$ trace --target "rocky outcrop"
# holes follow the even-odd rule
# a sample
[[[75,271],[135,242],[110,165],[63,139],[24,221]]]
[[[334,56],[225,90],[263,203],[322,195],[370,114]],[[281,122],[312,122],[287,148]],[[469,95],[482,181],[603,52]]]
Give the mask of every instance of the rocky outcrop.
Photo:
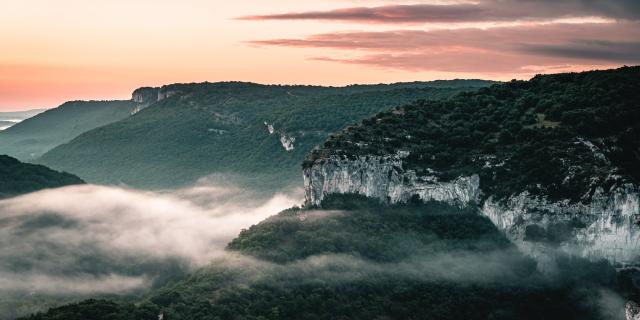
[[[266,122],[264,122],[265,127],[266,127],[269,134],[270,135],[274,133],[275,131],[275,130],[273,125]]]
[[[265,121],[263,123],[265,126],[269,135],[276,133],[276,131],[279,131],[280,135],[279,139],[280,143],[285,150],[286,151],[290,151],[295,149],[294,143],[297,139],[293,136],[288,134],[281,130],[276,130],[273,124],[271,124]]]
[[[630,301],[626,303],[625,308],[625,319],[628,320],[640,320],[640,308],[636,302]]]
[[[149,105],[153,103],[157,102],[172,96],[178,93],[178,91],[165,86],[161,88],[155,87],[142,87],[137,89],[133,91],[132,96],[132,100],[137,103],[144,105]]]
[[[295,147],[294,148],[295,137],[291,136],[287,136],[286,134],[282,133],[280,136],[280,141],[282,146],[286,151],[290,151],[294,149]]]
[[[153,87],[142,87],[133,91],[132,96],[132,100],[138,104],[149,105],[158,101],[158,97],[160,89]]]
[[[311,166],[304,169],[304,177],[305,193],[307,204],[318,205],[327,194],[338,193],[353,193],[375,198],[387,203],[405,202],[415,196],[425,201],[434,200],[460,205],[464,205],[477,199],[479,194],[479,177],[475,175],[468,177],[461,177],[449,182],[443,182],[434,176],[419,176],[412,170],[403,170],[402,158],[406,154],[397,154],[392,156],[373,156],[359,157],[354,160],[334,156],[315,162]]]
[[[133,91],[132,96],[132,100],[138,104],[131,113],[132,115],[138,113],[138,112],[154,103],[162,100],[174,95],[178,93],[178,91],[170,89],[165,86],[161,88],[155,87],[142,87],[137,89]]]
[[[523,192],[499,201],[490,196],[481,202],[480,180],[478,175],[462,176],[450,181],[440,181],[435,173],[417,175],[415,171],[404,169],[403,159],[408,154],[400,153],[387,156],[361,156],[351,159],[334,155],[316,160],[303,170],[306,200],[308,204],[319,205],[327,194],[359,194],[378,199],[387,203],[404,203],[416,196],[425,201],[434,200],[462,206],[472,202],[478,202],[481,213],[485,215],[519,247],[524,251],[537,258],[541,267],[549,266],[555,254],[561,252],[596,260],[604,258],[616,264],[627,265],[636,263],[640,252],[640,189],[631,183],[615,186],[608,190],[597,188],[590,198],[577,202],[564,201],[552,202],[542,197]]]
[[[596,260],[604,258],[615,264],[627,265],[636,263],[640,250],[640,229],[637,224],[640,214],[640,193],[637,187],[631,184],[625,184],[608,191],[598,188],[590,200],[574,203],[568,201],[550,202],[542,197],[536,197],[524,192],[499,202],[491,198],[485,201],[481,211],[520,248],[533,256],[543,259],[557,251]]]
[[[133,115],[137,113],[152,104],[158,101],[159,91],[160,93],[160,88],[150,87],[142,87],[133,91],[132,96],[132,100],[137,103],[136,107],[132,110],[131,115]]]
[[[158,91],[157,100],[158,101],[165,99],[177,94],[178,92],[179,91],[167,89],[163,87]]]

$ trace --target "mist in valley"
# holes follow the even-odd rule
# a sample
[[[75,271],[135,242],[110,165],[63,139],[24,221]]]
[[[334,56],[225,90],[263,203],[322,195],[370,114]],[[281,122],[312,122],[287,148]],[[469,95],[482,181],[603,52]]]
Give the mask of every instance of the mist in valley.
[[[223,255],[225,245],[241,230],[301,201],[301,193],[277,194],[269,196],[228,186],[222,187],[212,184],[210,180],[204,180],[188,188],[153,192],[111,186],[79,185],[40,191],[0,201],[0,297],[0,317],[11,315],[30,299],[38,299],[43,296],[76,299],[104,295],[138,295],[207,264],[215,258]]]
[[[6,298],[0,305],[0,318],[11,318],[52,305],[94,297],[142,297],[150,290],[184,278],[194,272],[230,272],[225,288],[243,288],[254,285],[296,286],[300,283],[319,282],[336,286],[383,281],[401,281],[425,283],[454,283],[461,286],[490,285],[516,286],[531,283],[551,286],[556,279],[535,274],[535,260],[525,259],[513,246],[487,251],[476,249],[485,245],[479,240],[468,250],[443,251],[441,245],[447,240],[435,238],[428,244],[417,242],[410,233],[399,237],[391,244],[395,250],[410,253],[399,261],[376,261],[352,254],[319,254],[284,263],[275,263],[224,249],[241,230],[302,202],[301,190],[269,196],[229,186],[222,187],[206,180],[184,189],[151,192],[111,186],[81,185],[45,190],[0,201],[0,278],[0,295]],[[619,314],[625,301],[610,289],[590,289],[575,294],[585,298],[584,304],[597,305],[603,314]],[[283,219],[296,219],[303,223],[321,223],[325,220],[348,215],[353,212],[340,210],[310,210],[293,217],[271,217],[268,221]],[[44,297],[51,300],[51,305],[38,301]],[[38,302],[31,306],[30,299]]]

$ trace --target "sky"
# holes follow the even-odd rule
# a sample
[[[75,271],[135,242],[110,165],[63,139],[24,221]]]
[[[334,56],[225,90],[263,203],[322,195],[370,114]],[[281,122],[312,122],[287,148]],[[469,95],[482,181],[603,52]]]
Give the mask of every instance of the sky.
[[[128,99],[135,88],[181,82],[249,81],[263,83],[337,85],[462,78],[481,78],[499,80],[526,79],[536,74],[609,68],[637,64],[640,60],[640,1],[634,0],[421,0],[305,0],[116,0],[104,1],[82,0],[0,0],[0,112],[56,106],[68,100]]]

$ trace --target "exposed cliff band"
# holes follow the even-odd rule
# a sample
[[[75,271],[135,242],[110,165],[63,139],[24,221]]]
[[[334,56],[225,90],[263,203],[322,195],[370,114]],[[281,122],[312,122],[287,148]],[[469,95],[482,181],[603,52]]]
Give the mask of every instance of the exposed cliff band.
[[[498,202],[491,198],[485,201],[481,211],[520,248],[534,256],[538,256],[552,248],[559,251],[588,258],[592,260],[605,259],[613,263],[625,265],[637,264],[640,251],[640,229],[637,224],[640,213],[640,194],[636,185],[626,184],[607,191],[599,188],[588,202],[571,203],[568,201],[550,202],[541,197],[534,197],[525,192],[512,196],[504,201]]]
[[[310,167],[304,169],[304,179],[306,199],[309,204],[318,205],[328,193],[350,193],[363,195],[389,203],[405,202],[415,196],[425,201],[431,200],[447,202],[452,204],[463,205],[478,198],[479,192],[479,177],[475,175],[468,177],[460,177],[450,182],[441,182],[434,176],[417,176],[413,170],[403,170],[402,161],[399,155],[381,157],[377,156],[358,157],[354,160],[334,156],[315,163]]]
[[[134,114],[151,105],[152,104],[172,96],[178,92],[165,86],[159,88],[157,87],[142,87],[137,89],[133,91],[132,96],[132,100],[138,104],[131,114]]]
[[[569,253],[595,260],[603,258],[620,265],[640,263],[640,145],[640,86],[640,67],[624,67],[618,69],[551,75],[539,75],[528,81],[511,81],[474,92],[464,93],[442,101],[421,100],[379,113],[332,136],[320,147],[310,153],[303,164],[307,202],[316,206],[329,193],[354,193],[376,198],[388,203],[405,202],[416,196],[425,201],[434,200],[463,205],[471,202],[517,245],[542,261],[558,253]]]
[[[606,191],[601,188],[597,189],[590,201],[573,203],[569,201],[551,202],[542,197],[536,197],[524,192],[499,201],[489,196],[480,206],[480,212],[485,215],[519,247],[531,255],[543,260],[548,258],[546,253],[557,250],[595,260],[604,259],[623,265],[636,263],[640,247],[640,230],[637,224],[640,214],[640,193],[638,187],[631,184],[625,184]],[[363,195],[389,203],[403,203],[416,196],[425,201],[434,200],[462,206],[481,200],[480,180],[478,176],[460,177],[451,181],[441,181],[435,176],[417,176],[413,170],[404,170],[402,158],[398,155],[382,156],[361,156],[351,159],[335,156],[317,160],[303,171],[306,200],[308,204],[319,205],[326,195],[334,193]]]

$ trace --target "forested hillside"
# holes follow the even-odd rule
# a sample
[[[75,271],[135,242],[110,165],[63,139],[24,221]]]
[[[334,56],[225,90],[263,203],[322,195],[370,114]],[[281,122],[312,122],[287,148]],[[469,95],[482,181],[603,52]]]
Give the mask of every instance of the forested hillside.
[[[38,162],[57,169],[72,170],[87,181],[100,183],[125,184],[138,187],[167,187],[183,185],[209,174],[220,174],[241,184],[252,187],[264,186],[278,188],[295,185],[300,181],[299,163],[307,152],[326,139],[329,134],[340,130],[348,124],[394,106],[422,98],[443,99],[465,90],[472,90],[492,83],[478,80],[455,80],[449,81],[404,83],[389,85],[361,85],[344,87],[280,86],[232,82],[220,83],[180,84],[166,86],[158,89],[162,99],[129,118],[85,133],[45,154]]]
[[[329,138],[322,148],[312,151],[303,163],[304,170],[336,159],[361,159],[362,169],[370,162],[400,159],[401,165],[393,170],[435,177],[434,184],[461,176],[479,174],[482,193],[468,203],[452,205],[411,197],[407,203],[393,204],[355,194],[326,194],[319,204],[291,208],[241,232],[211,264],[152,291],[137,301],[91,300],[55,308],[27,320],[78,319],[106,315],[112,319],[144,319],[160,315],[167,319],[508,319],[623,319],[625,301],[639,299],[637,268],[615,268],[607,259],[585,258],[555,249],[576,234],[586,234],[596,241],[571,242],[577,248],[600,243],[596,236],[629,239],[632,248],[636,236],[588,228],[601,212],[579,212],[560,223],[538,226],[542,219],[553,221],[554,212],[546,207],[527,207],[525,211],[541,214],[512,218],[526,238],[509,241],[509,230],[501,232],[475,200],[485,201],[487,196],[504,197],[523,191],[561,201],[565,208],[577,201],[587,202],[597,190],[611,190],[613,186],[638,181],[639,135],[638,83],[640,68],[627,67],[613,70],[538,76],[529,81],[514,81],[452,96],[449,100],[422,100],[384,111]],[[282,88],[275,100],[273,88],[252,87],[252,95],[235,96],[236,88],[247,84],[224,84],[186,94],[184,87],[174,87],[174,94],[128,119],[79,137],[113,134],[136,128],[159,157],[166,152],[159,141],[178,139],[171,144],[194,159],[211,159],[200,155],[205,149],[209,158],[217,151],[250,149],[219,158],[234,164],[226,167],[258,172],[273,163],[274,172],[286,172],[287,164],[273,150],[288,154],[279,138],[269,145],[268,138],[296,137],[291,152],[310,136],[309,127],[327,134],[335,129],[336,119],[348,121],[340,111],[346,98],[364,114],[372,103],[393,95],[414,97],[413,89],[396,89],[384,91],[303,96],[309,88],[298,92]],[[167,113],[180,120],[180,128],[196,128],[181,140],[183,130],[154,127]],[[547,251],[550,256],[528,256],[521,250],[525,242]],[[627,217],[613,209],[608,225],[615,229]],[[221,140],[232,133],[248,144],[222,146]],[[631,190],[627,201],[618,201],[629,213],[638,209]],[[193,162],[173,163],[175,173],[195,166]],[[552,257],[552,269],[540,270],[540,260]],[[134,154],[133,149],[112,149],[113,154]],[[271,148],[256,143],[259,131]],[[219,141],[202,134],[212,128]],[[324,118],[309,112],[322,107]],[[274,159],[259,158],[260,150]],[[588,234],[588,230],[597,230],[601,234]],[[422,94],[436,89],[422,88]],[[243,126],[247,118],[254,125]],[[150,135],[143,128],[155,128]],[[237,110],[252,110],[241,115]],[[145,150],[140,140],[138,150]]]
[[[598,187],[608,191],[611,186],[640,180],[640,67],[624,67],[614,70],[537,76],[528,81],[514,81],[481,89],[476,92],[463,93],[447,101],[424,100],[388,110],[349,128],[325,142],[323,148],[312,152],[303,163],[305,168],[332,155],[351,158],[370,155],[394,155],[399,151],[407,156],[403,160],[403,170],[415,170],[418,175],[436,176],[445,182],[462,175],[480,174],[481,188],[486,196],[503,197],[526,190],[534,195],[543,195],[553,199],[589,200]]]
[[[23,121],[7,129],[0,132],[0,154],[7,154],[24,161],[31,161],[53,148],[69,141],[84,132],[125,118],[130,116],[136,105],[133,101],[69,101],[56,108],[47,110]]]
[[[5,155],[0,155],[0,199],[12,196],[31,192],[47,188],[53,188],[68,185],[85,183],[81,179],[71,174],[55,171],[43,166],[22,163],[16,159]]]

